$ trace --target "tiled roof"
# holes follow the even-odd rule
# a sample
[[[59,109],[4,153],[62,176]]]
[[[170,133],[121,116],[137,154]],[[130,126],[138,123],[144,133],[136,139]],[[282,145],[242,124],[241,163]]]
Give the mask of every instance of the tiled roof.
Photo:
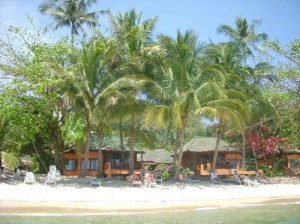
[[[184,145],[184,151],[201,152],[209,152],[214,151],[216,143],[216,138],[214,137],[194,137],[193,139]],[[219,151],[224,151],[224,152],[228,151],[233,152],[240,152],[240,150],[238,148],[234,147],[228,143],[223,140],[221,140],[220,143]]]

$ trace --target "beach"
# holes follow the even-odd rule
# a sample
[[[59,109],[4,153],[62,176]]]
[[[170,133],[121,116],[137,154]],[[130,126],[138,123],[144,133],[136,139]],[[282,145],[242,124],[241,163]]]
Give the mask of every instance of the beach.
[[[133,187],[129,187],[126,180],[117,178],[111,180],[101,181],[101,186],[90,186],[90,178],[79,178],[61,177],[57,184],[45,185],[41,177],[35,184],[25,184],[19,180],[11,180],[0,183],[0,206],[1,214],[43,213],[64,214],[74,214],[119,212],[142,211],[155,211],[181,209],[189,209],[213,207],[225,207],[263,204],[274,203],[300,203],[300,177],[295,177],[285,178],[284,181],[274,183],[262,184],[258,184],[254,186],[237,185],[233,183],[225,183],[213,184],[208,181],[198,180],[191,182],[165,182],[161,185],[154,187],[137,186]]]

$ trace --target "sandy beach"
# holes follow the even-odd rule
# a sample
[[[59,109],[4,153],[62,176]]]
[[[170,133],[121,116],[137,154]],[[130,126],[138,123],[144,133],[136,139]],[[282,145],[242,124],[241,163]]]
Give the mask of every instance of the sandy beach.
[[[283,203],[300,203],[300,177],[287,178],[279,183],[259,184],[256,186],[251,186],[237,185],[233,183],[227,183],[213,184],[208,181],[202,181],[198,180],[193,182],[181,183],[164,182],[163,184],[155,187],[129,187],[124,179],[113,179],[110,181],[101,181],[101,187],[89,186],[89,178],[71,178],[65,177],[61,178],[56,185],[45,185],[40,176],[40,180],[33,184],[25,184],[21,181],[12,180],[0,183],[0,210],[2,214],[29,213],[77,213],[83,213],[120,212],[137,211],[187,209],[192,209],[208,207],[217,207],[240,206],[252,204]]]

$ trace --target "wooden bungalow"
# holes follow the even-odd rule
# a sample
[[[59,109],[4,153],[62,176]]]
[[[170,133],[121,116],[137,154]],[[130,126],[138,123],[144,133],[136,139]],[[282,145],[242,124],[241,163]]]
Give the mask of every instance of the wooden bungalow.
[[[102,160],[103,174],[108,177],[110,177],[113,175],[129,175],[129,150],[121,150],[117,148],[107,148],[101,150],[102,156]],[[69,176],[76,176],[80,175],[83,166],[84,160],[84,152],[80,153],[76,153],[73,149],[64,153],[65,158],[66,160],[66,164],[64,168],[64,175]],[[96,176],[98,173],[98,154],[99,156],[98,150],[90,150],[89,154],[89,158],[86,172],[87,176]],[[139,174],[142,167],[141,163],[137,161],[137,155],[145,153],[142,151],[134,151],[134,172]]]
[[[210,175],[210,170],[212,162],[213,156],[214,151],[216,143],[216,137],[194,137],[193,139],[184,145],[183,157],[182,162],[182,167],[187,167],[194,172],[196,176],[205,176]],[[217,159],[216,170],[217,175],[233,175],[233,169],[237,169],[238,174],[243,174],[247,175],[251,174],[255,174],[255,171],[246,171],[241,169],[242,159],[243,161],[242,153],[239,149],[222,140],[221,140]]]
[[[300,175],[300,150],[293,150],[291,151],[286,151],[282,153],[284,154],[274,156],[272,157],[262,158],[258,159],[258,164],[265,164],[269,167],[274,167],[275,165],[275,161],[277,161],[282,158],[284,159],[284,163],[283,164],[284,168],[286,171],[286,175],[289,176],[293,174],[296,175]]]

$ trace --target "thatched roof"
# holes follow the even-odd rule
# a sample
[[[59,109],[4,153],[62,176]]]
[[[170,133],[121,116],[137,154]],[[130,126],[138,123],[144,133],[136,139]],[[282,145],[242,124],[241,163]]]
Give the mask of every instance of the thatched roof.
[[[214,137],[194,137],[193,139],[184,145],[184,153],[185,151],[196,152],[210,152],[214,151],[216,143],[216,138]],[[220,143],[219,152],[240,152],[240,150],[238,148],[234,147],[228,143],[223,140],[221,140]]]
[[[145,154],[141,155],[137,155],[137,159],[138,161],[142,161],[142,159],[146,162],[163,163],[172,163],[173,161],[172,154],[169,152],[163,149],[156,149],[152,150],[144,150]]]

